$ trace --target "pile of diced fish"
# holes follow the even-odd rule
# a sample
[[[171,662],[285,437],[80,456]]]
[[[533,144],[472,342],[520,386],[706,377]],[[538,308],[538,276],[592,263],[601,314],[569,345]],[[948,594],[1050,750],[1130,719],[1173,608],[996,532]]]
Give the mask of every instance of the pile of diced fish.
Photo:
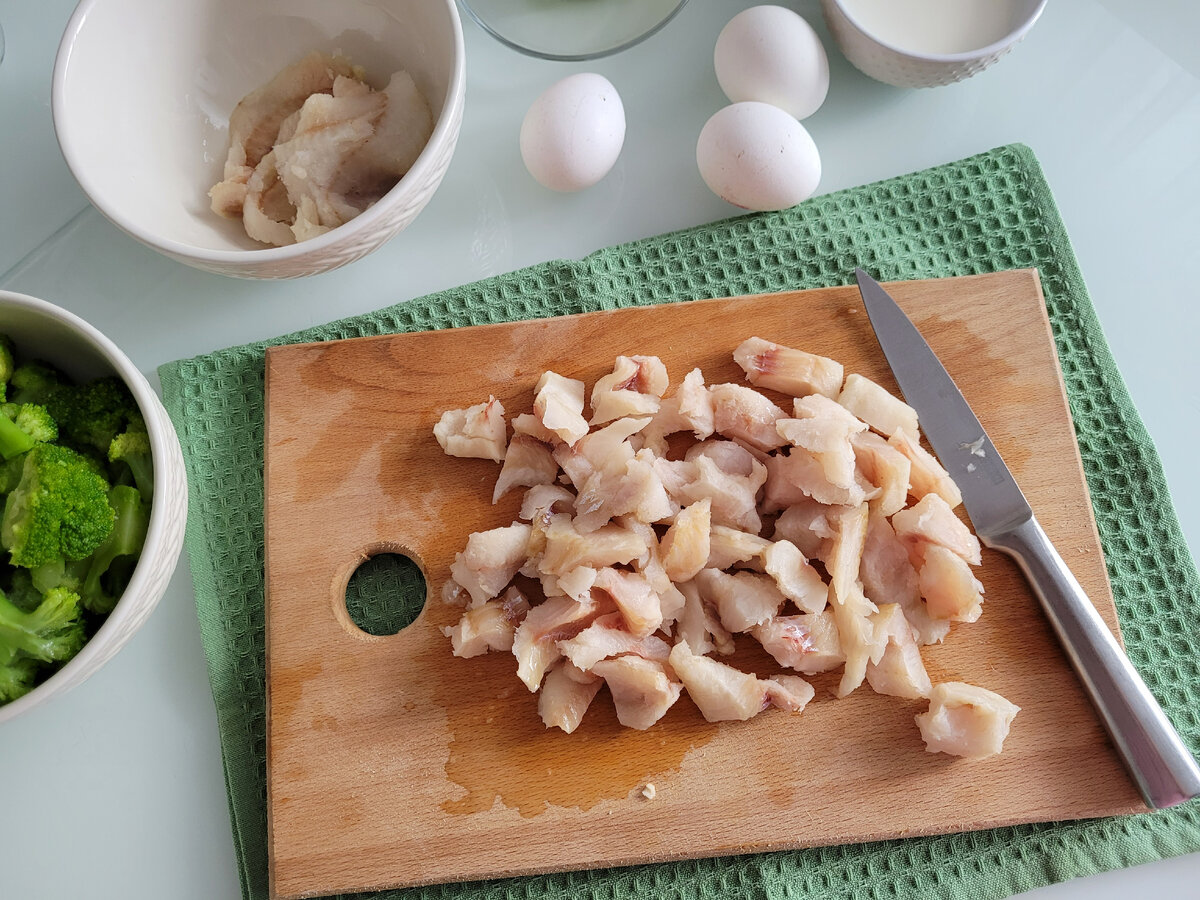
[[[693,369],[668,396],[669,375],[657,356],[619,356],[612,373],[597,380],[590,395],[591,419],[584,418],[585,383],[548,371],[537,382],[533,411],[514,416],[510,441],[502,404],[497,399],[443,414],[433,433],[448,455],[503,461],[491,502],[518,488],[526,489],[517,522],[470,536],[443,589],[444,601],[466,607],[459,623],[445,629],[456,656],[471,657],[490,651],[513,652],[520,680],[538,696],[544,724],[573,732],[602,686],[607,685],[622,725],[643,730],[658,721],[685,691],[708,721],[745,720],[773,706],[798,713],[815,694],[803,675],[843,669],[835,694],[843,698],[866,681],[875,692],[931,702],[916,719],[928,750],[978,758],[999,752],[1018,707],[992,691],[959,682],[931,684],[919,647],[943,640],[954,622],[973,622],[982,614],[983,588],[970,569],[982,562],[979,540],[954,512],[962,497],[950,476],[921,445],[916,411],[876,383],[827,358],[754,338],[744,341],[733,353],[751,385],[793,398],[790,413],[755,388],[733,383],[706,385],[700,369]],[[788,673],[760,679],[715,658],[732,654],[740,633],[758,642]],[[678,436],[670,453],[667,437],[683,433],[691,443],[681,455]],[[531,603],[531,581],[539,582],[544,599]]]

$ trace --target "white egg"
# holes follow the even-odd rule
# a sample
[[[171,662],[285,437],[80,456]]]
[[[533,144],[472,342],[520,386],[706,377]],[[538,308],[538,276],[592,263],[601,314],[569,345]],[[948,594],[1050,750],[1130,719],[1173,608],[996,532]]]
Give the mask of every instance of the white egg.
[[[721,109],[709,119],[700,133],[696,150],[697,164],[703,180],[714,193],[731,203],[747,209],[761,211],[782,209],[795,205],[811,196],[820,181],[821,165],[817,147],[802,124],[778,107],[760,102],[740,102]]]
[[[577,191],[595,184],[611,170],[621,151],[625,134],[625,116],[621,99],[614,86],[602,75],[591,73],[581,73],[564,78],[550,87],[534,101],[524,118],[520,134],[521,153],[528,172],[542,185],[555,191]]]
[[[799,120],[812,115],[825,100],[830,80],[828,58],[819,37],[806,20],[791,10],[772,5],[750,7],[732,18],[719,35],[714,52],[714,64],[718,81],[723,91],[732,102],[757,101],[778,106]]]

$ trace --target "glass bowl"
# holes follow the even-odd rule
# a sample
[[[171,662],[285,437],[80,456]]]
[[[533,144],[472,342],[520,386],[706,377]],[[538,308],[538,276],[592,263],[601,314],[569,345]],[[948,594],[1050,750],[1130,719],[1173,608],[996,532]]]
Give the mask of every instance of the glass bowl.
[[[646,39],[666,25],[683,7],[688,0],[460,0],[462,7],[482,28],[502,43],[522,53],[543,59],[563,61],[589,60],[617,53]]]

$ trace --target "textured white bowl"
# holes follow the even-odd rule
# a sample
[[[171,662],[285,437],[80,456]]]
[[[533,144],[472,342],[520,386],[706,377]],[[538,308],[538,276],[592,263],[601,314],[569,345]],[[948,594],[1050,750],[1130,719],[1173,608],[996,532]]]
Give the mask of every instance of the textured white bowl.
[[[83,682],[112,657],[144,622],[163,595],[177,563],[183,543],[188,488],[179,440],[165,409],[143,375],[109,339],[79,317],[47,302],[22,294],[0,291],[0,331],[12,337],[21,357],[46,359],[78,381],[116,373],[128,385],[147,423],[154,466],[154,499],[144,549],[128,585],[112,612],[80,652],[51,677],[24,697],[0,706],[1,723]]]
[[[899,87],[934,87],[964,80],[992,65],[1022,40],[1040,16],[1047,0],[1020,0],[1022,8],[1017,26],[1001,39],[978,49],[960,53],[940,54],[913,52],[898,46],[887,35],[872,33],[846,8],[842,0],[822,0],[822,8],[826,22],[841,51],[856,68],[876,80]]]
[[[188,265],[225,275],[255,278],[290,278],[328,271],[372,252],[412,222],[441,182],[457,142],[464,108],[465,58],[461,22],[453,0],[82,0],[69,22],[60,45],[53,78],[52,102],[55,131],[68,166],[95,206],[116,225],[146,245]],[[411,170],[384,198],[355,219],[317,238],[280,248],[267,248],[246,236],[239,220],[227,220],[211,211],[206,191],[220,179],[228,145],[228,118],[239,99],[312,50],[340,51],[365,70],[380,88],[395,69],[407,69],[430,104],[435,120],[433,135]]]

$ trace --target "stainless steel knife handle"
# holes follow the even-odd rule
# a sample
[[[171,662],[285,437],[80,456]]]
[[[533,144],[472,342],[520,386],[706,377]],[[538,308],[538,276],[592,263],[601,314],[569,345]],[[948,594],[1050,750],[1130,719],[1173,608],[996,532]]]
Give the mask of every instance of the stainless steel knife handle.
[[[1200,796],[1200,768],[1070,570],[1050,542],[1036,518],[1031,516],[1022,524],[1002,534],[985,539],[985,543],[1014,557],[1025,573],[1111,737],[1147,804],[1153,808],[1166,808]]]

